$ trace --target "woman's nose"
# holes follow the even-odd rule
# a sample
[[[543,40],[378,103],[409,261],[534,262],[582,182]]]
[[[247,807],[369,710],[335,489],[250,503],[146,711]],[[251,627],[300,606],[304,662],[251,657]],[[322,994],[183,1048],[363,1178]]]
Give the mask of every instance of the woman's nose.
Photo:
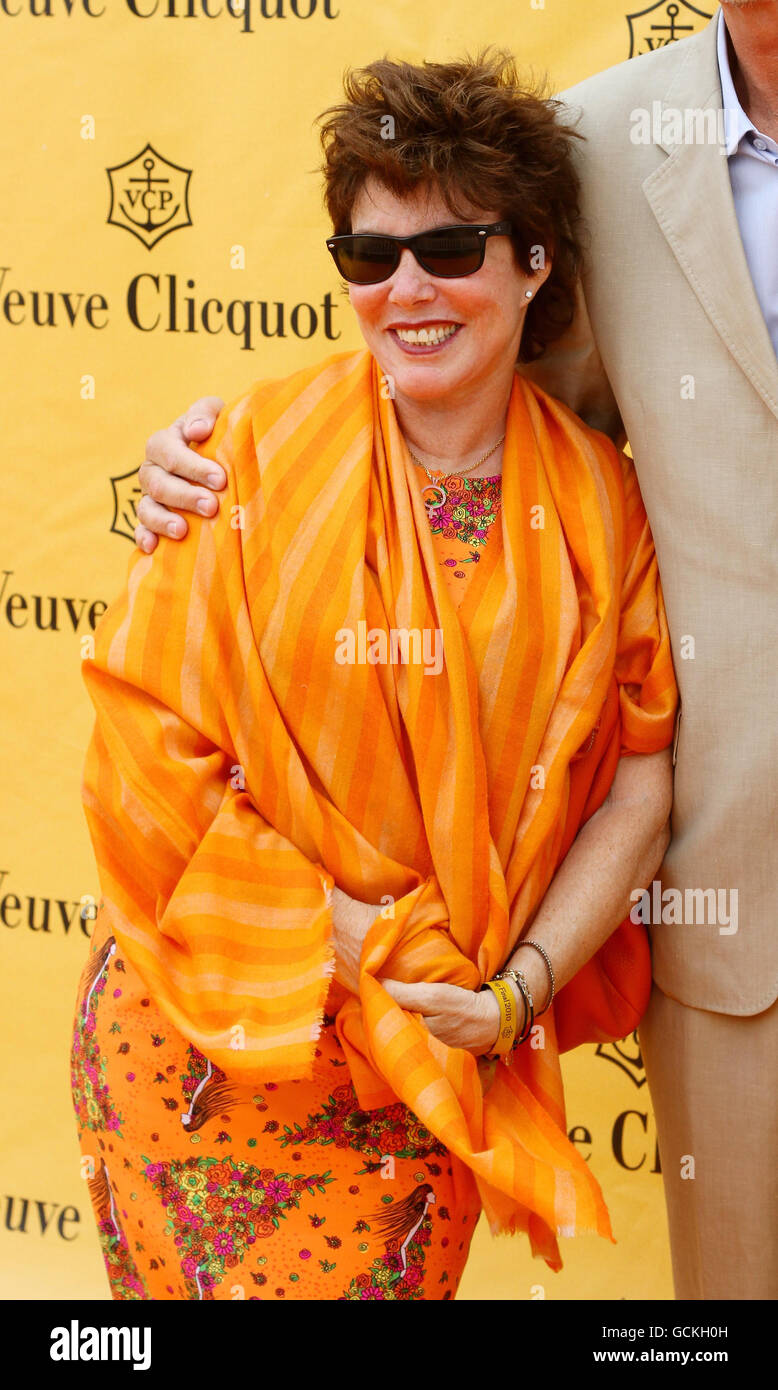
[[[406,247],[401,250],[400,262],[392,277],[390,297],[401,299],[411,298],[415,299],[422,298],[429,299],[434,293],[434,288],[429,282],[429,275],[419,264],[410,248]]]

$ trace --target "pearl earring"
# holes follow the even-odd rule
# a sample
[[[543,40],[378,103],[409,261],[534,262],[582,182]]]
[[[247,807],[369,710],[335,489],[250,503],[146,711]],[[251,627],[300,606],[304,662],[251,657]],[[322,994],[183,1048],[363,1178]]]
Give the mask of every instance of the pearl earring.
[[[532,298],[532,296],[533,292],[531,290],[527,290],[526,292],[525,290],[525,297],[528,299]]]

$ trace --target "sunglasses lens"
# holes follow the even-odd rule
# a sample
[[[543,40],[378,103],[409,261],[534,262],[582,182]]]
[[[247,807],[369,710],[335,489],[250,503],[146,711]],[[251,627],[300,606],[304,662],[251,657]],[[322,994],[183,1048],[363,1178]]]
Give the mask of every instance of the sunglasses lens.
[[[485,237],[472,228],[462,227],[436,230],[414,237],[411,244],[418,261],[430,274],[446,278],[456,278],[474,273],[483,265]],[[394,238],[370,234],[354,234],[339,238],[333,248],[338,269],[345,279],[352,283],[364,285],[380,283],[392,275],[400,262],[401,248]]]
[[[444,231],[431,233],[419,238],[416,244],[418,254],[425,268],[431,273],[439,276],[452,278],[470,274],[478,270],[482,264],[483,238],[474,232],[464,229],[460,231]]]
[[[378,283],[387,278],[392,274],[397,264],[397,248],[394,242],[380,237],[355,235],[347,238],[337,244],[337,266],[344,278],[353,283],[362,284]]]

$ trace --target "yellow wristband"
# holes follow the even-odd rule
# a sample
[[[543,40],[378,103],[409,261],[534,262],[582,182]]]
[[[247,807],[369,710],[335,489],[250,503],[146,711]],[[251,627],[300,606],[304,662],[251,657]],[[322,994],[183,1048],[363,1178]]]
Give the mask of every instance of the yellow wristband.
[[[488,986],[496,995],[500,1009],[500,1027],[497,1040],[492,1050],[492,1055],[503,1055],[510,1052],[517,1028],[518,1018],[518,1012],[514,995],[506,981],[502,980],[492,980],[486,982]]]

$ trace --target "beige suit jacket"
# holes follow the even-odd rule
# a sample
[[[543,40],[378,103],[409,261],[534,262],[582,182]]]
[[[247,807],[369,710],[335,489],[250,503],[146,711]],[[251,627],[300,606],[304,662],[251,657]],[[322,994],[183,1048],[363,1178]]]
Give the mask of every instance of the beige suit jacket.
[[[726,156],[717,142],[675,142],[668,118],[655,130],[664,143],[632,143],[633,112],[657,102],[680,111],[721,107],[714,17],[700,34],[612,68],[561,94],[580,119],[583,210],[591,241],[577,319],[564,339],[526,373],[615,439],[626,429],[656,546],[682,703],[677,727],[673,839],[661,871],[664,920],[651,925],[655,980],[666,993],[689,1005],[734,1014],[755,1014],[767,1008],[778,996],[778,932],[775,919],[778,873],[778,364],[747,267],[731,193]],[[690,889],[716,890],[704,899]],[[680,903],[682,921],[672,921]]]

